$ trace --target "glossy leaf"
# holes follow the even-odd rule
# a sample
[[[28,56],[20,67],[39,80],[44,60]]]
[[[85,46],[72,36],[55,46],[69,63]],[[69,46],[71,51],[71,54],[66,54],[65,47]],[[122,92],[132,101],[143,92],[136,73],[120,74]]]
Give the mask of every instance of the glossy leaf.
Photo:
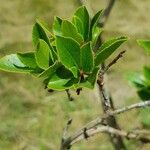
[[[89,34],[89,24],[90,20],[88,12],[85,6],[82,6],[78,8],[74,15],[78,17],[82,22],[83,26],[83,32],[84,30],[83,35],[85,42],[88,38]]]
[[[72,20],[73,24],[74,24],[78,31],[82,36],[83,38],[84,32],[83,24],[80,18],[76,16],[74,16]]]
[[[92,47],[95,47],[97,41],[99,36],[102,32],[103,31],[102,28],[97,27],[96,26],[92,32]]]
[[[33,27],[32,36],[33,42],[36,47],[37,43],[38,45],[39,39],[43,39],[49,46],[50,44],[49,39],[44,29],[39,22],[36,22],[34,26]]]
[[[80,66],[80,46],[77,42],[70,38],[63,37],[57,36],[56,39],[56,44],[59,60],[60,58],[61,63],[65,66],[67,67],[65,68],[71,69],[73,67],[79,68]],[[77,73],[76,76],[74,73],[75,77],[77,77]]]
[[[98,11],[94,16],[91,21],[90,27],[89,40],[92,40],[92,34],[94,31],[98,23],[98,22],[100,19],[102,13],[102,9],[101,11]]]
[[[52,59],[51,61],[50,58],[51,53],[50,55],[51,52],[49,47],[47,43],[43,40],[39,40],[39,42],[37,46],[37,48],[35,54],[36,61],[39,67],[43,69],[47,69],[52,63]]]
[[[83,42],[83,38],[82,37],[78,32],[76,27],[70,22],[66,20],[63,20],[62,25],[62,32],[63,36],[68,37],[70,37],[77,41],[78,43],[82,43]]]
[[[94,64],[94,60],[92,51],[90,42],[87,43],[81,47],[81,69],[82,69],[84,73],[90,73],[92,71]]]
[[[108,41],[103,44],[102,45],[97,52],[95,59],[95,65],[97,66],[104,62],[120,45],[126,41],[127,41],[127,37],[121,37],[113,39],[112,39]]]
[[[61,29],[62,19],[58,17],[56,17],[54,18],[53,29],[53,33],[57,36],[61,36],[62,34]]]
[[[39,77],[46,78],[50,78],[56,71],[61,65],[61,63],[57,62],[54,63],[54,64],[40,74]]]
[[[49,89],[58,90],[64,90],[72,87],[74,83],[75,79],[74,81],[72,73],[68,70],[66,69],[62,66],[61,68],[57,69],[56,73],[50,78],[47,86]]]
[[[37,19],[36,22],[42,27],[45,32],[46,33],[51,36],[53,37],[55,35],[51,35],[53,34],[51,33],[49,27],[47,23],[41,20]]]
[[[150,54],[150,40],[139,40],[137,41],[139,45],[145,49],[148,54]]]
[[[45,32],[45,29],[40,22],[37,21],[34,26],[33,28],[32,37],[34,45],[37,46],[37,44],[38,44],[40,39],[44,40],[48,45],[51,51],[51,55],[52,53],[51,58],[54,62],[55,61],[57,60],[55,59],[57,54],[55,52],[51,44],[50,43],[49,39],[46,33],[47,29]]]
[[[24,73],[28,73],[32,71],[33,71],[33,69],[28,67],[24,64],[23,64],[19,58],[18,58],[17,54],[12,54],[10,55],[6,55],[6,56],[1,58],[0,61],[0,70],[8,71],[9,72]]]
[[[37,67],[37,62],[36,64],[35,56],[34,52],[29,52],[27,53],[17,53],[17,55],[21,62],[28,67],[35,68]]]

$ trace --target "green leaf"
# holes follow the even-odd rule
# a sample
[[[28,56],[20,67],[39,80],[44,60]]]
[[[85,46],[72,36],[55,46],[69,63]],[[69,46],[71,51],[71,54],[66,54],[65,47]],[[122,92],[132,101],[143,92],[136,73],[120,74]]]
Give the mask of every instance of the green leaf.
[[[33,42],[36,47],[37,43],[38,45],[39,39],[43,39],[49,46],[50,44],[49,39],[43,27],[44,26],[40,26],[42,25],[38,22],[37,21],[33,27],[32,36]]]
[[[46,78],[50,78],[56,71],[61,65],[60,61],[59,63],[57,60],[54,64],[40,74],[38,77]]]
[[[74,15],[72,21],[75,26],[80,34],[83,35],[84,35],[84,31],[83,24],[79,17],[75,16]],[[82,35],[82,37],[83,37],[83,36]]]
[[[94,60],[92,51],[90,42],[89,42],[85,44],[81,47],[81,69],[82,69],[84,73],[90,73],[92,71],[94,64]]]
[[[150,87],[148,88],[144,88],[140,90],[137,91],[138,94],[143,101],[148,100],[150,100]]]
[[[61,62],[66,68],[71,69],[72,67],[76,67],[78,70],[80,66],[80,46],[77,42],[70,38],[63,37],[57,36],[56,39],[56,44],[58,55],[59,58]],[[77,74],[74,76],[77,77]]]
[[[53,33],[57,36],[61,36],[62,34],[61,28],[62,20],[62,19],[58,17],[56,17],[54,18],[53,29]]]
[[[83,42],[83,38],[82,37],[78,32],[76,27],[70,22],[66,20],[63,20],[62,25],[62,32],[63,36],[68,37],[70,37],[77,41],[78,43],[82,43]]]
[[[36,22],[42,27],[45,32],[46,33],[51,36],[53,37],[55,35],[51,35],[53,34],[51,33],[49,27],[47,23],[41,20],[37,19]]]
[[[144,70],[144,76],[146,81],[145,81],[150,87],[150,68],[146,66],[145,66],[143,70]]]
[[[26,53],[17,53],[17,55],[21,62],[28,67],[35,68],[37,67],[37,62],[36,64],[35,56],[34,52],[28,52]]]
[[[145,49],[148,54],[150,54],[150,40],[139,40],[137,41],[139,45]]]
[[[102,33],[103,30],[101,29],[103,28],[95,27],[92,33],[92,47],[94,48],[98,39],[99,35]]]
[[[96,27],[98,23],[98,21],[99,21],[102,14],[102,10],[100,11],[98,11],[94,16],[91,21],[90,30],[89,36],[89,40],[92,40],[92,34]]]
[[[107,41],[103,44],[102,45],[97,52],[95,59],[95,65],[97,66],[104,62],[120,45],[126,41],[127,41],[127,37],[120,37],[118,38],[112,39],[108,41]]]
[[[34,45],[37,46],[37,44],[38,44],[40,39],[44,40],[48,45],[51,51],[51,58],[53,62],[56,61],[55,56],[57,55],[54,50],[50,43],[49,39],[46,33],[47,29],[46,30],[45,32],[45,27],[43,27],[43,25],[38,21],[37,21],[34,26],[33,28],[32,37]]]
[[[79,74],[79,71],[77,67],[75,66],[68,69],[73,73],[73,74],[75,78],[78,78]]]
[[[47,43],[43,40],[39,40],[39,42],[37,46],[37,48],[35,54],[36,61],[39,67],[43,69],[47,69],[52,63],[52,59],[51,61],[50,58],[51,53],[50,55],[51,52],[49,47]]]
[[[99,71],[99,67],[95,67],[90,75],[82,81],[81,80],[81,84],[80,82],[78,86],[81,88],[84,87],[91,89],[93,89],[97,80],[98,73]]]
[[[145,81],[144,76],[138,73],[134,72],[135,73],[129,73],[127,76],[129,82],[137,88],[140,89],[145,87]]]
[[[62,66],[61,68],[57,69],[56,73],[50,78],[47,86],[49,89],[58,90],[64,90],[72,87],[76,80],[74,79],[72,73],[68,70],[66,69]]]
[[[90,20],[88,12],[85,6],[82,6],[78,8],[74,15],[78,17],[82,22],[83,26],[83,32],[84,30],[83,35],[85,42],[88,38],[89,34],[89,24]]]
[[[33,69],[28,67],[24,64],[23,64],[16,54],[12,54],[10,55],[6,55],[6,56],[1,58],[0,61],[0,69],[6,71],[10,72],[23,73],[31,73],[29,72],[33,71]]]

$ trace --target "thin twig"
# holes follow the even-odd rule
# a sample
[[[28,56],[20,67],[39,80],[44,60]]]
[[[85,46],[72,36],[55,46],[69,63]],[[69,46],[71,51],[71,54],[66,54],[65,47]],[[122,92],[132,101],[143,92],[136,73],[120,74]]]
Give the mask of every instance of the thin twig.
[[[70,89],[67,89],[65,90],[68,97],[69,101],[73,101],[74,99],[71,94],[69,90]]]
[[[113,65],[117,63],[117,61],[123,57],[123,54],[127,51],[123,50],[125,51],[121,51],[109,64],[104,68],[102,72],[100,72],[102,75],[106,73]]]
[[[87,129],[86,132],[87,136],[90,137],[91,137],[99,133],[107,133],[112,134],[118,136],[124,137],[129,140],[129,139],[133,139],[138,140],[144,143],[150,143],[150,138],[144,136],[140,134],[140,129],[139,132],[134,132],[134,130],[129,132],[122,130],[116,129],[109,126],[102,126],[104,125],[90,129]],[[81,134],[75,139],[73,141],[71,136],[70,139],[72,140],[71,145],[72,145],[86,138],[84,136],[84,132],[83,130],[82,134]],[[146,133],[146,135],[149,135],[150,137],[150,132],[148,131],[144,133]]]
[[[72,122],[72,121],[71,117],[67,122],[66,127],[65,127],[63,132],[61,146],[61,150],[64,150],[65,147],[69,149],[70,148],[70,144],[67,142],[68,140],[67,136],[68,130]]]
[[[79,141],[85,138],[85,133],[86,133],[86,137],[88,137],[92,136],[100,131],[99,130],[98,125],[99,126],[100,125],[105,125],[106,127],[106,121],[105,121],[108,117],[113,116],[129,111],[129,110],[142,108],[149,107],[150,105],[150,101],[143,101],[145,102],[141,102],[134,104],[118,109],[117,109],[113,111],[108,112],[108,113],[103,115],[103,117],[99,117],[94,120],[90,122],[84,126],[79,130],[76,132],[71,136],[66,139],[66,143],[67,141],[69,145],[72,145],[78,141]],[[137,130],[133,131],[137,134],[141,134],[140,130],[135,131]],[[145,139],[144,137],[139,139],[140,140],[142,141],[142,138],[144,143],[144,138],[145,140],[146,143],[147,139]],[[149,132],[147,132],[142,132],[142,134],[145,134]],[[115,130],[120,132],[120,130],[119,129],[115,129]],[[98,130],[96,130],[97,128],[98,128]],[[111,129],[110,127],[109,129]],[[86,128],[86,132],[85,131]],[[89,133],[90,131],[90,135]],[[108,131],[107,133],[109,133]],[[130,136],[129,138],[131,138]]]
[[[148,101],[145,101],[134,104],[128,106],[115,110],[111,112],[109,112],[109,115],[114,115],[123,113],[130,110],[135,109],[141,108],[150,107],[150,100],[146,100]]]
[[[110,0],[105,10],[104,11],[103,15],[99,23],[99,26],[102,27],[104,26],[106,22],[109,17],[110,13],[111,12],[113,7],[116,0]]]
[[[100,86],[99,86],[101,98],[102,102],[102,106],[105,113],[108,109],[114,109],[113,102],[110,96],[106,91],[106,87],[104,87],[104,85]],[[109,16],[115,2],[115,0],[109,0],[109,2],[105,10],[104,11],[104,12],[98,23],[99,28],[100,27],[104,27],[105,24]],[[118,136],[113,136],[113,138],[110,134],[110,138],[116,150],[125,149],[125,146],[124,146],[122,138]],[[112,116],[107,119],[107,123],[111,126],[119,129],[119,125],[118,125],[116,120],[115,117]],[[102,43],[101,33],[98,37],[97,42],[96,40],[96,45],[94,47],[93,52],[96,52]],[[85,5],[86,0],[79,0],[80,4]],[[94,13],[90,10],[92,10],[91,8],[87,8],[91,11],[91,14],[89,15],[92,16],[94,15],[90,15],[93,14]],[[102,66],[103,69],[104,63],[100,66]],[[103,81],[103,77],[104,78],[103,76],[101,81]],[[102,85],[103,83],[103,82],[101,83]]]

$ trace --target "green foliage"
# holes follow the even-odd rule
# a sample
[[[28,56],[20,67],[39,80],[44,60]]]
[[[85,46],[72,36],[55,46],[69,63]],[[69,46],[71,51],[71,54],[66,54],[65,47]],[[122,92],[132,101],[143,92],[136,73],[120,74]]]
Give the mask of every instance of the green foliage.
[[[143,73],[141,74],[137,73],[133,73],[129,75],[129,81],[137,88],[137,92],[141,99],[144,100],[150,100],[150,67],[146,66],[143,69]],[[139,40],[137,41],[139,45],[143,47],[146,51],[147,52],[150,54],[150,41],[146,40]]]
[[[118,37],[120,38],[115,38],[107,41],[101,45],[101,46],[98,50],[95,57],[95,65],[97,66],[102,63],[116,50],[123,42],[127,41],[127,37]]]
[[[82,6],[78,8],[74,15],[74,16],[78,17],[81,21],[83,26],[83,36],[85,41],[87,41],[89,37],[89,33],[90,23],[90,19],[89,14],[85,6]]]
[[[150,40],[139,40],[137,41],[139,45],[145,49],[148,54],[150,54]]]
[[[70,38],[62,37],[57,36],[56,38],[56,42],[57,50],[59,58],[63,65],[64,65],[73,72],[74,76],[76,77],[78,76],[78,72],[77,71],[79,70],[80,64],[80,46],[77,42]],[[76,68],[76,69],[74,68],[75,66]],[[73,67],[73,71],[72,69]]]
[[[87,43],[81,47],[81,61],[80,59],[81,63],[81,68],[83,71],[83,72],[87,73],[91,73],[92,70],[94,66],[94,60],[91,46],[90,42],[88,43]]]
[[[41,21],[37,20],[33,27],[32,38],[35,49],[35,51],[26,53],[25,54],[19,53],[6,56],[0,59],[0,69],[6,71],[24,73],[29,73],[43,79],[44,83],[49,89],[60,90],[64,90],[70,88],[78,89],[84,87],[93,89],[98,75],[99,69],[99,65],[105,61],[121,44],[128,39],[125,37],[116,38],[105,42],[98,50],[96,54],[94,54],[93,49],[100,34],[102,29],[97,26],[99,20],[102,13],[102,11],[97,12],[94,17],[90,19],[89,14],[85,6],[82,6],[77,9],[73,16],[71,21],[62,19],[58,17],[55,17],[52,29],[52,34],[46,24]]]
[[[1,69],[5,71],[15,72],[20,73],[28,73],[34,70],[32,69],[34,68],[30,68],[21,62],[21,61],[17,55],[18,54],[10,54],[12,55],[8,55],[0,59],[0,69]]]
[[[74,24],[69,21],[65,20],[62,22],[62,29],[61,27],[62,31],[62,35],[66,37],[70,37],[74,39],[79,43],[82,43],[83,41],[83,36],[82,38],[81,34],[78,33],[77,29],[74,25]]]

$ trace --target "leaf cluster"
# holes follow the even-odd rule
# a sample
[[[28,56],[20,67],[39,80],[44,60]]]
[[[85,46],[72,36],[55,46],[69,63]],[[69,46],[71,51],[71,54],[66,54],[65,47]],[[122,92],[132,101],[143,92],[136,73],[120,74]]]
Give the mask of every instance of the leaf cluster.
[[[99,69],[99,65],[105,61],[121,44],[127,40],[127,37],[122,37],[111,39],[103,43],[99,48],[96,53],[92,52],[98,39],[98,37],[103,30],[97,26],[99,20],[102,14],[102,11],[98,11],[93,17],[92,20],[89,16],[89,14],[85,6],[83,6],[78,8],[75,12],[73,16],[70,20],[64,19],[57,17],[54,18],[54,22],[51,32],[48,28],[46,24],[41,21],[37,20],[33,27],[32,37],[35,51],[24,53],[20,53],[8,55],[0,59],[0,69],[6,71],[20,73],[29,73],[37,77],[42,78],[44,83],[49,89],[58,90],[63,90],[72,88],[79,89],[83,87],[89,88],[93,89],[98,75]]]

